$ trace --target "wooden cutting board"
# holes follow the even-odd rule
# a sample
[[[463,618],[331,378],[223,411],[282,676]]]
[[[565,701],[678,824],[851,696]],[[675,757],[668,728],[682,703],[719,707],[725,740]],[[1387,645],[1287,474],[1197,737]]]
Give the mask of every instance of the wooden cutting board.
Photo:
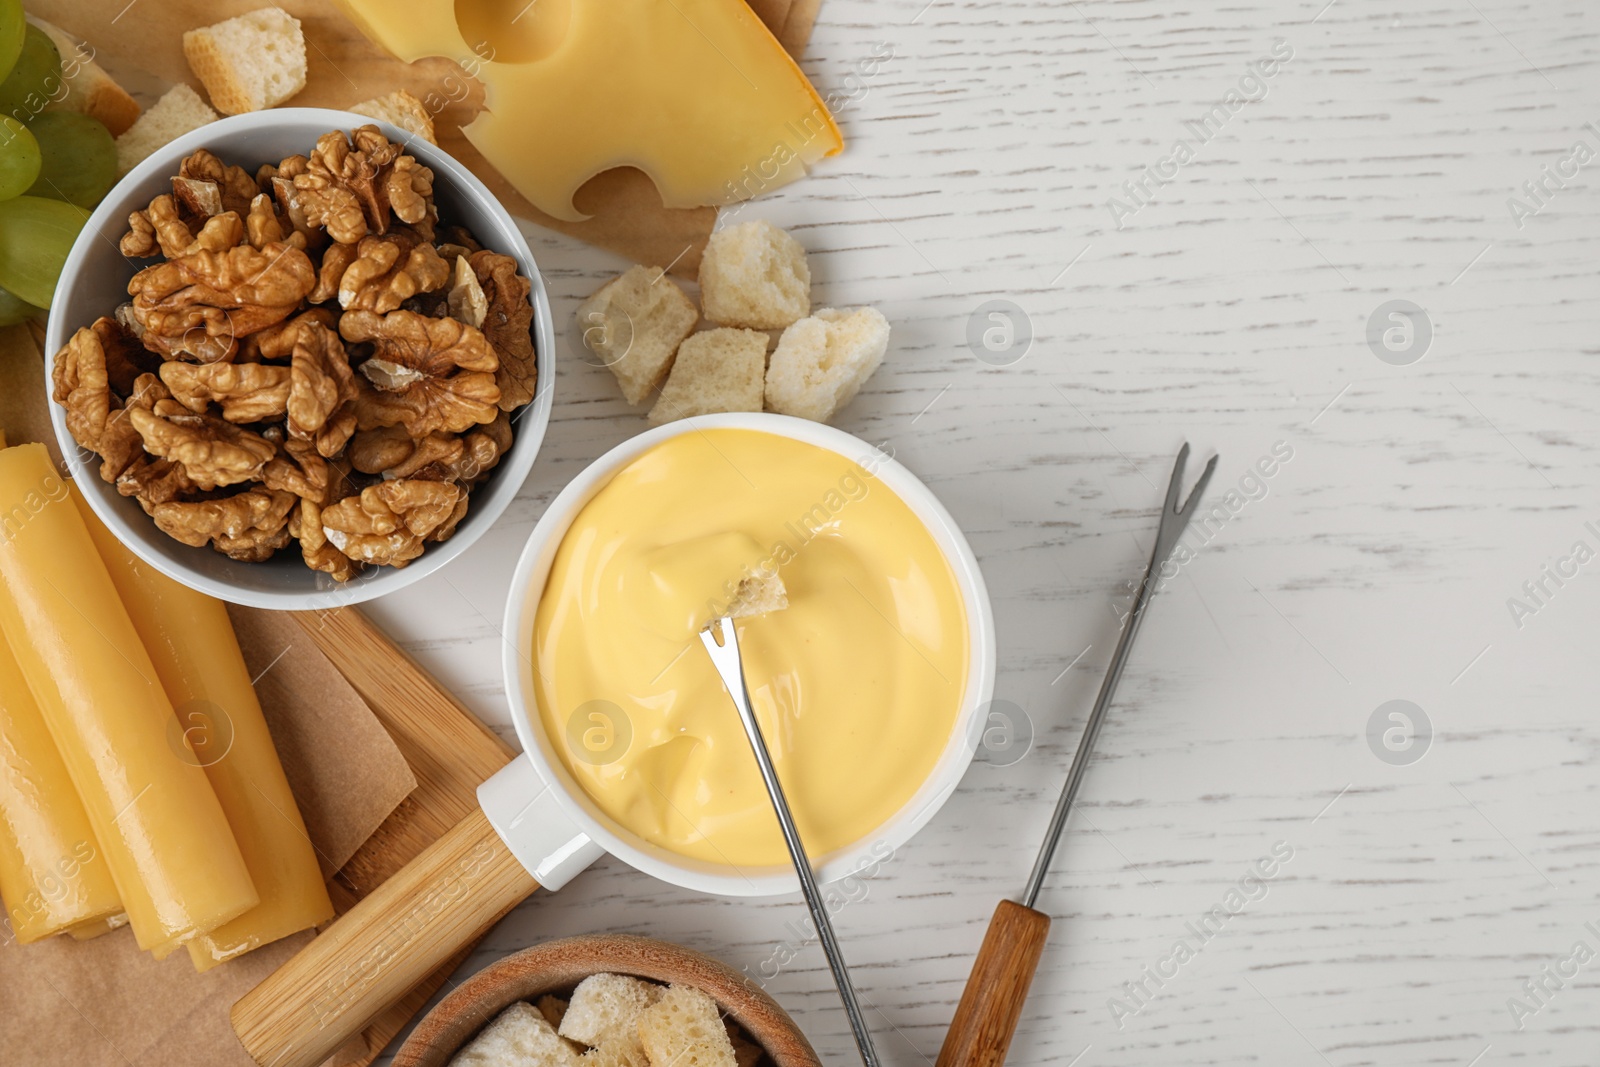
[[[291,105],[341,108],[403,88],[433,109],[439,145],[474,172],[514,214],[649,265],[670,265],[674,274],[696,276],[700,257],[716,219],[716,208],[664,209],[652,181],[636,168],[619,168],[597,175],[577,191],[575,207],[593,217],[578,224],[555,219],[534,208],[490,165],[460,131],[483,106],[482,86],[452,61],[436,58],[407,64],[387,54],[359,33],[330,0],[275,0],[301,21],[308,47],[307,87],[290,101]],[[60,0],[27,0],[26,9],[85,40],[103,65],[116,76],[132,68],[165,84],[188,83],[205,95],[182,54],[183,31],[208,25],[263,6],[261,0]],[[793,55],[799,56],[809,37],[820,0],[749,0],[751,7]]]
[[[329,884],[337,911],[344,912],[477,807],[476,787],[506,764],[516,754],[355,608],[341,608],[323,612],[295,613],[307,634],[371,707],[409,763],[419,785],[343,867]],[[473,949],[475,941],[375,1020],[329,1062],[338,1067],[364,1067],[372,1062],[425,1004]]]

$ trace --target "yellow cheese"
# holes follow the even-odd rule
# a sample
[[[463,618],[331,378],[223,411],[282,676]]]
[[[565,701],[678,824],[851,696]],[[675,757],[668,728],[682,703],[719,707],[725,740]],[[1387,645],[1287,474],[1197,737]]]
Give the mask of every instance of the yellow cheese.
[[[739,718],[695,632],[726,611],[741,576],[778,569],[788,593],[788,609],[736,620],[749,693],[806,845],[816,858],[866,839],[908,803],[930,774],[953,735],[966,686],[969,630],[957,580],[934,538],[907,504],[862,467],[835,452],[775,434],[715,428],[665,440],[626,465],[586,504],[563,538],[540,599],[534,633],[535,686],[543,724],[571,775],[610,818],[641,839],[697,860],[740,868],[787,865],[787,851]]]
[[[214,792],[178,725],[155,671],[78,512],[42,445],[31,444],[0,450],[0,624],[83,803],[141,947],[190,939],[244,913],[259,902],[243,859]]]
[[[186,945],[197,968],[202,971],[255,948],[327,921],[334,914],[314,849],[275,748],[224,604],[174,581],[140,561],[100,522],[74,486],[71,493],[193,748],[224,810],[262,903],[255,908]]]
[[[111,874],[82,804],[17,663],[4,639],[0,639],[0,894],[6,902],[13,935],[24,944],[64,931],[77,936],[108,930],[107,920],[123,911]]]
[[[634,166],[650,176],[669,209],[742,201],[803,176],[807,165],[843,149],[842,137],[826,106],[801,71],[743,0],[540,0],[530,3],[495,0],[338,0],[341,7],[370,39],[405,61],[438,55],[456,60],[485,85],[485,109],[462,132],[518,191],[543,212],[569,222],[586,218],[573,207],[572,196],[589,177],[613,167]]]
[[[96,920],[67,928],[66,932],[74,941],[83,941],[90,940],[127,924],[127,915],[123,913],[104,919]]]

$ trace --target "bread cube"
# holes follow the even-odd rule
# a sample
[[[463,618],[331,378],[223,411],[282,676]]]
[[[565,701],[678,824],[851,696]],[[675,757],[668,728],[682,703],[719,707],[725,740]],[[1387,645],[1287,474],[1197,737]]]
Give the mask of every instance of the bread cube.
[[[560,1036],[594,1047],[637,1045],[637,1024],[642,1013],[660,999],[665,989],[661,986],[632,977],[602,973],[585,978],[575,989],[562,1020],[559,1031]]]
[[[31,14],[28,20],[46,33],[55,45],[62,61],[63,94],[53,94],[46,111],[62,110],[84,114],[101,122],[114,137],[122,135],[142,113],[139,104],[95,61],[93,49],[63,30]]]
[[[692,335],[680,345],[671,373],[649,415],[650,424],[659,425],[678,419],[719,412],[758,411],[762,409],[767,336],[754,330],[719,328]]]
[[[537,1008],[520,1000],[506,1008],[482,1031],[449,1061],[449,1067],[581,1067],[582,1059],[557,1033]]]
[[[215,108],[230,115],[271,108],[286,101],[305,88],[307,69],[305,41],[300,22],[279,7],[265,7],[207,27],[184,32],[183,49],[191,69],[205,86]]]
[[[728,618],[749,617],[786,609],[789,603],[786,586],[776,571],[754,574],[741,580],[736,589],[734,597],[726,612]]]
[[[670,1064],[674,1067],[737,1067],[735,1052],[724,1025],[719,1007],[711,997],[692,987],[673,984],[656,1004],[643,1013],[638,1022],[639,1037],[651,1064]]]
[[[883,315],[873,308],[842,310],[826,308],[791,325],[781,336],[766,373],[765,398],[769,410],[824,423],[854,398],[864,382],[880,365],[887,348],[891,328]]]
[[[568,1006],[568,1002],[550,994],[545,994],[536,1001],[535,1005],[553,1027],[559,1028]]]
[[[178,137],[218,119],[217,113],[187,84],[179,84],[166,92],[123,133],[115,139],[119,175],[124,175],[157,150]]]
[[[610,368],[629,404],[637,405],[645,401],[666,376],[680,343],[692,332],[700,317],[690,298],[658,267],[634,266],[593,294],[578,307],[577,319],[583,343]]]
[[[629,1042],[613,1041],[603,1046],[590,1049],[581,1055],[581,1067],[654,1067],[635,1036]]]
[[[390,123],[428,142],[437,144],[435,129],[432,117],[422,101],[406,90],[401,89],[350,106],[348,110],[361,115]]]
[[[810,313],[810,273],[804,248],[790,234],[763,220],[739,223],[712,233],[700,264],[699,279],[704,317],[721,325],[760,329],[782,329]]]

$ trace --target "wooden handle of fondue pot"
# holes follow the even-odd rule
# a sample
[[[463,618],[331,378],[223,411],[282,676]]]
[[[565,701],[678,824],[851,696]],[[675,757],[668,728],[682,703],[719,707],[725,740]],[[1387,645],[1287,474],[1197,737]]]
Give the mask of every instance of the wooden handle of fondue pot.
[[[307,946],[232,1007],[232,1024],[247,1052],[263,1067],[317,1067],[372,1018],[481,934],[539,887],[535,879],[508,849],[482,810],[475,810],[327,928]]]
[[[1005,899],[995,911],[940,1052],[936,1067],[1000,1067],[1004,1062],[1047,938],[1051,922],[1048,915]]]

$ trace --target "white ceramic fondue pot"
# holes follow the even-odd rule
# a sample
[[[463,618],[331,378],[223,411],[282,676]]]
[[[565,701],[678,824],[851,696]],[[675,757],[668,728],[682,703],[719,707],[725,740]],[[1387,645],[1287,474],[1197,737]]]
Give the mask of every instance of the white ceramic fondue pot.
[[[926,487],[884,451],[830,426],[774,414],[734,413],[686,419],[646,432],[612,449],[575,478],[552,502],[530,536],[513,578],[505,622],[504,675],[513,721],[524,751],[478,789],[480,809],[329,927],[319,938],[235,1006],[234,1025],[250,1054],[272,1067],[311,1067],[538,887],[557,891],[606,852],[673,885],[724,896],[767,896],[799,891],[798,880],[791,867],[735,868],[691,859],[645,841],[606,816],[567,770],[536,706],[531,655],[537,607],[562,539],[582,509],[619,470],[661,442],[683,434],[723,428],[769,432],[830,450],[854,462],[907,504],[940,547],[955,577],[968,625],[969,664],[960,713],[938,761],[909,801],[881,825],[848,847],[814,859],[822,883],[854,873],[902,846],[929,821],[957,786],[970,761],[994,683],[996,653],[992,611],[977,562],[954,520]],[[738,728],[730,705],[730,729]]]

